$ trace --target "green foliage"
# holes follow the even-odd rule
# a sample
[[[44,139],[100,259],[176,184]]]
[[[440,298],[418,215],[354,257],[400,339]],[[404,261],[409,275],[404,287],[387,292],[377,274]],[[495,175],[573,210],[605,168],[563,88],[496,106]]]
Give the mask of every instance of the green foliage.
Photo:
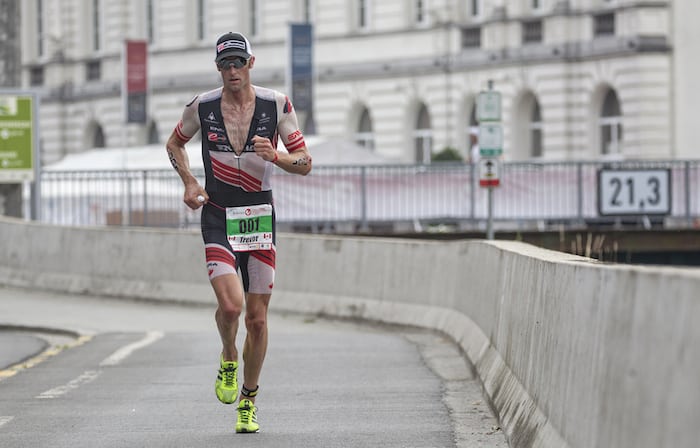
[[[462,161],[462,157],[458,151],[454,148],[450,147],[446,147],[442,150],[432,155],[432,161],[438,161],[436,162],[445,161]]]

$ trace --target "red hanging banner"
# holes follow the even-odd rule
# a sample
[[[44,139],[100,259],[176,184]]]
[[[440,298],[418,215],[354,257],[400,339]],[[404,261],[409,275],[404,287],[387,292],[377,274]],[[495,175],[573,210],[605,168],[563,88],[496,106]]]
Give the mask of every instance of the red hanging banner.
[[[125,54],[124,58],[125,64],[126,117],[126,123],[140,123],[145,124],[147,120],[147,93],[148,85],[147,80],[148,74],[147,65],[148,53],[147,42],[144,40],[127,40],[125,43]]]

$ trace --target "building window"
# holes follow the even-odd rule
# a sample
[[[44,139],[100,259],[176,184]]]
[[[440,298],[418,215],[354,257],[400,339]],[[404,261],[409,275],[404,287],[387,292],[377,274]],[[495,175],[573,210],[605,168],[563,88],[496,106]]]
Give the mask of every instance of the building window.
[[[93,0],[92,5],[92,47],[93,51],[98,52],[101,48],[101,35],[100,4],[100,0]]]
[[[357,22],[356,22],[358,30],[364,30],[368,29],[369,25],[369,0],[357,0],[357,11],[356,9],[357,17]]]
[[[90,81],[101,80],[101,60],[94,60],[86,62],[86,80]]]
[[[471,0],[471,13],[472,17],[476,17],[480,16],[481,12],[481,7],[480,9],[481,4],[481,0]]]
[[[260,29],[259,15],[260,13],[259,8],[259,4],[257,0],[249,0],[250,13],[249,18],[249,27],[251,36],[256,37],[254,36],[259,36],[261,30]]]
[[[312,0],[303,0],[303,6],[302,17],[305,23],[311,23],[312,19]]]
[[[198,41],[203,41],[205,38],[205,24],[206,20],[205,7],[205,0],[197,0],[196,21],[197,19],[196,28],[196,37]]]
[[[355,135],[355,141],[357,144],[370,150],[374,150],[374,134],[373,134],[371,118],[370,117],[369,112],[366,107],[361,114],[358,127],[358,131]]]
[[[154,0],[146,0],[146,36],[149,44],[153,44],[155,41],[155,21]]]
[[[96,125],[94,131],[92,141],[92,148],[102,148],[106,147],[106,142],[104,133],[102,128],[100,125]]]
[[[606,13],[594,16],[594,36],[607,36],[615,34],[615,13]]]
[[[43,0],[36,0],[36,31],[37,39],[37,56],[40,57],[44,56],[45,52],[44,44],[45,44],[44,34],[43,7]],[[43,73],[42,75],[42,84],[43,82]]]
[[[481,48],[481,27],[471,27],[469,28],[463,28],[461,31],[461,44],[462,48]]]
[[[41,66],[30,67],[30,86],[42,86],[44,83],[44,68]]]
[[[536,20],[534,21],[529,21],[523,22],[522,27],[523,32],[522,39],[523,43],[538,43],[542,42],[542,20]]]
[[[417,116],[416,125],[414,133],[414,137],[415,159],[416,163],[428,164],[431,162],[432,144],[432,133],[429,114],[425,105],[422,105]]]
[[[620,104],[616,93],[611,88],[607,93],[603,102],[600,119],[601,149],[601,154],[618,154],[622,152],[621,144],[623,135],[622,122],[622,114]]]
[[[415,13],[414,20],[417,25],[426,25],[428,22],[428,17],[426,9],[426,0],[415,0]]]
[[[530,145],[531,143],[530,154],[534,157],[543,157],[542,130],[542,122],[539,102],[534,98],[529,125],[530,137]]]
[[[540,9],[541,5],[541,1],[539,0],[531,0],[531,6],[532,10],[536,11]]]

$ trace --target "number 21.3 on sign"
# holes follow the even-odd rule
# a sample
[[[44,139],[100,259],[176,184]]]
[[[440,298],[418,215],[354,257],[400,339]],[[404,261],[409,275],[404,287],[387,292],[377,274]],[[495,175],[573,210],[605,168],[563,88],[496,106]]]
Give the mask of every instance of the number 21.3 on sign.
[[[649,169],[631,170],[601,169],[598,173],[598,206],[599,214],[603,216],[618,215],[662,215],[671,213],[671,193],[670,184],[671,172],[667,169]]]

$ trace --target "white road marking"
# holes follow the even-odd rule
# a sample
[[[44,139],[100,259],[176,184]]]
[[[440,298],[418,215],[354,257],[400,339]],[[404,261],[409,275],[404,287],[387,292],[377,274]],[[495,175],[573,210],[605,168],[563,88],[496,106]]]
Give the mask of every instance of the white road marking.
[[[135,351],[147,346],[162,338],[164,334],[162,332],[152,331],[147,333],[145,337],[141,340],[123,347],[114,352],[113,354],[103,360],[100,364],[100,366],[113,366],[118,364],[129,356]]]
[[[46,391],[35,397],[41,399],[53,399],[62,396],[84,384],[94,381],[103,372],[99,370],[90,370],[86,371],[78,377],[72,380],[66,384]]]
[[[156,331],[152,331],[147,333],[145,337],[139,341],[127,345],[120,348],[106,358],[100,363],[100,367],[111,366],[117,365],[129,356],[134,352],[151,344],[163,337],[164,333]],[[93,381],[100,376],[103,372],[102,370],[88,370],[76,378],[66,384],[46,391],[35,397],[41,399],[53,399],[64,395],[73,390],[78,388],[82,385]]]
[[[14,419],[14,416],[0,416],[0,427],[8,423]]]

